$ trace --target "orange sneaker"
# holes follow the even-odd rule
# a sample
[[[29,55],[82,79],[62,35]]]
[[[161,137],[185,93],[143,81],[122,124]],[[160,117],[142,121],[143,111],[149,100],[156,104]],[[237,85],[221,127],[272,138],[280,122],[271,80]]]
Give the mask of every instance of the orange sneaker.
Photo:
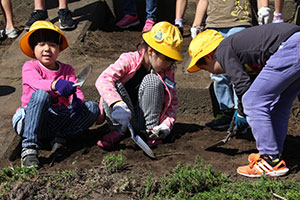
[[[249,164],[251,162],[253,162],[259,159],[260,158],[260,154],[258,153],[251,153],[248,157]]]
[[[245,166],[238,167],[237,172],[238,174],[249,177],[260,177],[264,174],[267,176],[281,176],[286,174],[289,170],[286,166],[286,163],[282,160],[277,161],[274,165],[275,166],[272,166],[264,159],[260,157],[260,158],[249,163],[249,165]]]

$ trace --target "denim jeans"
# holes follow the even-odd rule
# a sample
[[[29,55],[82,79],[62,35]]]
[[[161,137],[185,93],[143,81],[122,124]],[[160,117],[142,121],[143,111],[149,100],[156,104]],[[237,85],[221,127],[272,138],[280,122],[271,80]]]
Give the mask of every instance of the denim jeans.
[[[234,90],[230,84],[231,80],[224,74],[210,74],[211,79],[214,81],[214,91],[219,104],[220,109],[221,111],[234,108],[237,109],[237,105],[238,105],[237,101],[237,97]],[[214,28],[214,30],[218,31],[225,38],[246,28],[249,26],[237,26],[239,27],[219,28]]]
[[[40,140],[45,139],[57,137],[62,137],[67,139],[68,137],[76,135],[84,131],[90,127],[97,119],[99,115],[99,108],[97,103],[92,101],[85,102],[83,106],[81,111],[77,117],[70,118],[70,107],[61,106],[57,107],[51,107],[51,98],[49,93],[42,90],[38,90],[33,93],[27,106],[26,107],[26,112],[22,144],[22,147],[35,146],[40,149]]]
[[[285,139],[287,133],[290,110],[295,99],[300,91],[300,32],[297,32],[290,37],[287,41],[282,43],[281,48],[271,56],[264,67],[248,90],[243,96],[242,101],[244,107],[244,111],[247,116],[247,120],[252,130],[253,136],[255,137],[257,149],[258,149],[260,154],[266,154],[273,155],[282,153]]]
[[[133,16],[137,15],[137,13],[136,4],[134,0],[123,0],[123,10],[124,14],[129,14]]]
[[[157,0],[146,0],[146,20],[149,19],[156,21],[157,2]],[[129,14],[135,16],[137,14],[137,10],[135,1],[133,0],[123,0],[123,4],[124,14]]]
[[[146,20],[149,19],[150,19],[154,21],[156,21],[156,17],[157,5],[157,0],[146,0]]]

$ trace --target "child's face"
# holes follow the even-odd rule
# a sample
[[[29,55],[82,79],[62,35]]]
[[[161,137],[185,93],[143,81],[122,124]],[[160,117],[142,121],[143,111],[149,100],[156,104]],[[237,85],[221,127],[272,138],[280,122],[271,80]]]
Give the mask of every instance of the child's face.
[[[59,45],[53,42],[39,42],[34,48],[34,54],[37,60],[38,60],[46,67],[53,70],[57,69],[57,67],[55,63],[59,54],[60,50],[60,49]]]
[[[196,64],[199,68],[207,71],[214,74],[220,74],[225,73],[219,62],[217,62],[214,56],[214,54],[210,54],[204,57],[206,64],[200,65]]]
[[[155,52],[151,47],[151,51],[148,51],[148,53],[151,58],[151,64],[155,71],[158,72],[168,69],[175,61],[176,60],[171,59],[164,55],[157,52]]]

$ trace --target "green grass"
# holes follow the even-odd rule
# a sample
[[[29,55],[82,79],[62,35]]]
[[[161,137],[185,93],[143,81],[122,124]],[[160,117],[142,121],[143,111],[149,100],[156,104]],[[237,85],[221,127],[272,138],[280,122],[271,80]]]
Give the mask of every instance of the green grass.
[[[123,154],[123,150],[120,150],[118,154],[119,155],[111,154],[110,154],[104,157],[102,163],[105,167],[108,172],[111,173],[111,174],[119,171],[125,169],[126,165],[126,158]]]
[[[163,177],[156,182],[151,174],[149,177],[145,187],[144,196],[149,199],[198,199],[212,200],[219,199],[217,200],[228,199],[235,200],[248,199],[267,199],[265,200],[274,199],[300,199],[300,184],[294,181],[284,181],[278,178],[272,179],[264,176],[253,181],[234,181],[227,177],[222,173],[213,171],[210,165],[204,165],[203,159],[200,163],[198,156],[193,165],[188,164],[184,167],[180,162],[173,172]]]
[[[0,198],[4,193],[8,192],[12,182],[15,181],[30,181],[38,172],[35,168],[31,168],[14,166],[15,167],[9,168],[3,168],[0,172]]]

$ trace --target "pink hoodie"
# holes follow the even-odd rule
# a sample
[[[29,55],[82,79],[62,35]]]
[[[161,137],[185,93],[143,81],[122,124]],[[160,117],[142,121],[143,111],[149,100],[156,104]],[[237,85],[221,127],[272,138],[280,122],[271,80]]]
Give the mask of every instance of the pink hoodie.
[[[120,81],[123,85],[129,80],[133,77],[136,72],[141,66],[142,60],[143,60],[144,52],[140,54],[137,50],[136,52],[130,52],[122,54],[118,60],[113,64],[112,64],[100,74],[95,84],[101,96],[99,105],[100,109],[100,116],[97,123],[99,124],[104,122],[105,116],[103,106],[102,97],[109,106],[115,102],[122,100],[120,96],[117,92],[115,86],[115,81]],[[176,120],[177,114],[178,101],[177,94],[177,90],[175,86],[174,89],[169,89],[164,82],[162,78],[166,76],[174,81],[175,73],[174,75],[174,70],[171,66],[166,70],[162,71],[158,73],[160,79],[163,83],[165,87],[164,102],[164,107],[161,114],[160,120],[160,124],[166,124],[171,130]]]

